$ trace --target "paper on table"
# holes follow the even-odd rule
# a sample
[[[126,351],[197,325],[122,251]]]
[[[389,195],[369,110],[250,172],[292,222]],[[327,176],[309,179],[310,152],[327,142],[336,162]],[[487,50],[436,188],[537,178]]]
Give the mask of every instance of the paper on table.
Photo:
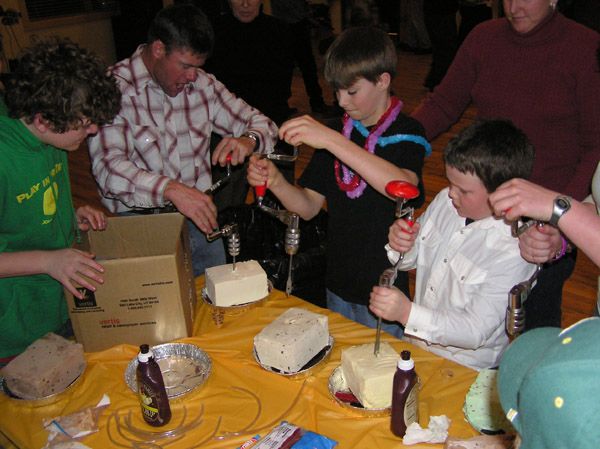
[[[450,419],[444,415],[432,416],[431,415],[428,428],[423,429],[417,422],[410,424],[407,428],[406,434],[403,438],[403,445],[411,445],[419,443],[444,443],[448,435],[448,431],[450,423]]]

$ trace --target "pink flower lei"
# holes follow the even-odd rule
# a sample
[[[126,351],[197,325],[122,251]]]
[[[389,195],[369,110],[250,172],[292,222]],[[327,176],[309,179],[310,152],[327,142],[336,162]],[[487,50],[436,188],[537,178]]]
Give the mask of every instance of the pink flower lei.
[[[347,167],[337,159],[334,162],[334,172],[338,186],[350,198],[354,199],[360,197],[363,193],[367,185],[365,181],[357,174]],[[402,102],[396,97],[391,97],[391,102],[390,106],[380,118],[375,126],[366,139],[364,147],[369,153],[374,154],[375,148],[379,138],[388,129],[398,116],[403,106]],[[344,114],[344,118],[343,135],[350,140],[352,129],[356,126],[355,121],[346,114]],[[343,175],[340,178],[340,167]]]

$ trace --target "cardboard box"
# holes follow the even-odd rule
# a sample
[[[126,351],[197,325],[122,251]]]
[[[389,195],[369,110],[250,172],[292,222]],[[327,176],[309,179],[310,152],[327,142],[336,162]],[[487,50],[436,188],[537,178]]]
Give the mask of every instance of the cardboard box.
[[[69,313],[77,341],[82,343],[86,352],[102,350],[118,344],[126,343],[136,345],[144,343],[155,345],[191,335],[196,298],[186,219],[178,213],[117,217],[108,218],[107,230],[99,232],[92,231],[84,234],[81,249],[92,252],[105,269],[103,285],[97,285],[96,293],[82,287],[85,297],[81,300],[66,292]]]

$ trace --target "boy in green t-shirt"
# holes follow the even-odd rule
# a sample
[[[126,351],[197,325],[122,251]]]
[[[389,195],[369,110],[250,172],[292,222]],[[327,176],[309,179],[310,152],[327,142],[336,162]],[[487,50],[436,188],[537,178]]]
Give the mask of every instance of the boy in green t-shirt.
[[[102,283],[102,266],[94,261],[94,255],[70,248],[78,231],[90,229],[101,230],[106,227],[106,218],[102,212],[89,206],[84,206],[74,210],[71,195],[66,152],[77,150],[88,135],[97,132],[98,126],[110,122],[119,110],[120,94],[114,80],[106,75],[104,67],[96,57],[70,41],[54,39],[36,45],[24,52],[14,77],[6,87],[6,104],[9,115],[0,117],[0,250],[0,365],[21,352],[31,343],[48,332],[60,332],[69,319],[62,287],[80,297],[73,283],[95,290],[89,279]]]

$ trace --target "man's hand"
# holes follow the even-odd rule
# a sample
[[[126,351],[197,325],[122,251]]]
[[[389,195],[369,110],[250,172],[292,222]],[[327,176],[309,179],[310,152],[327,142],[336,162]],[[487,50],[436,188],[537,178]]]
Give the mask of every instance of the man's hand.
[[[493,192],[488,198],[496,216],[503,216],[510,221],[515,220],[523,216],[543,221],[548,221],[552,213],[554,199],[558,194],[526,180],[516,178],[504,183]]]
[[[231,153],[231,164],[235,166],[236,165],[243,164],[246,158],[251,155],[255,147],[255,141],[249,137],[243,136],[238,138],[230,137],[224,137],[215,148],[211,160],[212,164],[215,165],[225,166],[227,163],[227,158]]]
[[[213,202],[211,197],[196,189],[175,181],[170,181],[167,186],[163,194],[164,199],[170,201],[177,209],[182,214],[192,220],[201,231],[207,234],[218,228],[217,218],[217,209]]]

